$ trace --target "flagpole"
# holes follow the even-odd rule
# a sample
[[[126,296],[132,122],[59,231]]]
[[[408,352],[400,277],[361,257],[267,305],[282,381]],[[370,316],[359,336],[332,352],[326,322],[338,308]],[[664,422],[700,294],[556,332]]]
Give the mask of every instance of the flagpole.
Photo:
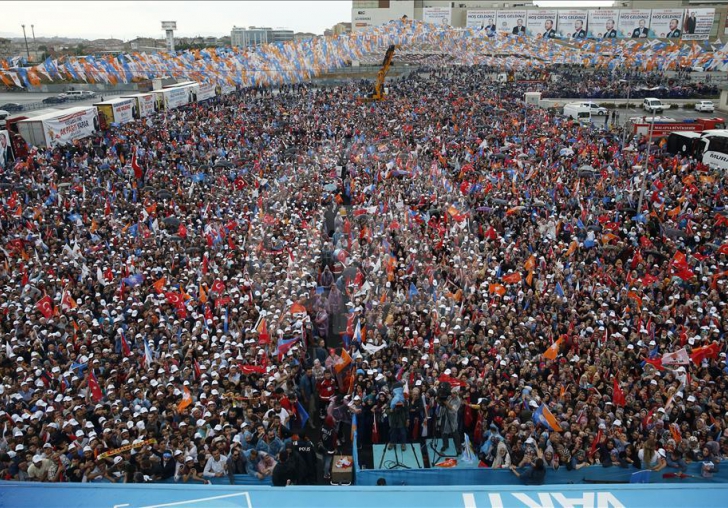
[[[647,149],[646,154],[646,158],[643,169],[642,174],[642,178],[640,194],[638,204],[637,215],[640,215],[642,210],[642,206],[645,190],[648,171],[649,165],[649,160],[653,136],[654,127],[655,119],[656,109],[653,108],[653,113],[649,131],[649,136]]]

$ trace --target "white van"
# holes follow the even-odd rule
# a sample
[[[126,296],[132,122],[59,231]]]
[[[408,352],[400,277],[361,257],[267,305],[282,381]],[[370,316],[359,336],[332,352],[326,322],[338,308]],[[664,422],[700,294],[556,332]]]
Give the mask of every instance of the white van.
[[[659,100],[661,99],[653,98],[645,98],[643,101],[643,110],[650,112],[662,113],[668,107]]]
[[[581,104],[576,103],[574,104],[568,104],[564,106],[564,115],[575,120],[583,124],[587,124],[591,122],[591,109],[589,106],[585,106]]]
[[[76,90],[72,91],[68,91],[63,94],[70,100],[74,100],[79,99],[83,97],[83,91],[79,91]]]

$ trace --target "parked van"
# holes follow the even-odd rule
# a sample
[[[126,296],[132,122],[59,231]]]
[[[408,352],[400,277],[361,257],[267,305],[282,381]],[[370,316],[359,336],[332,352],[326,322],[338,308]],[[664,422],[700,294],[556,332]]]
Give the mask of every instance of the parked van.
[[[650,112],[662,113],[667,107],[659,99],[655,98],[645,98],[643,101],[643,110]]]
[[[583,124],[587,124],[591,122],[591,109],[589,106],[585,106],[581,104],[568,104],[564,106],[564,115],[575,120]]]

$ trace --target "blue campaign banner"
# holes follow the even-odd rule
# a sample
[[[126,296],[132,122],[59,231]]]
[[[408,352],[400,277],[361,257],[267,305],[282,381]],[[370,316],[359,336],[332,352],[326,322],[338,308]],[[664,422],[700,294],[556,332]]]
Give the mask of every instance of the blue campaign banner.
[[[175,507],[258,508],[339,507],[352,508],[387,507],[410,508],[624,508],[677,507],[725,508],[728,494],[728,485],[691,485],[689,489],[681,485],[607,485],[595,486],[575,485],[472,487],[256,487],[209,485],[183,485],[45,484],[26,482],[3,482],[0,486],[0,508],[171,508]]]

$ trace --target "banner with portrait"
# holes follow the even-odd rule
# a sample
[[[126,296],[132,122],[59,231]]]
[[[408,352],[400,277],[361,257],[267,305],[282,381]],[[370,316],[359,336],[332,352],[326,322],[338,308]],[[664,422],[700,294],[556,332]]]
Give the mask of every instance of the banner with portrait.
[[[681,9],[653,9],[650,22],[650,36],[657,38],[671,38],[673,39],[680,38],[682,34],[683,15],[684,11]]]
[[[467,10],[466,27],[469,28],[482,30],[495,31],[497,10]]]
[[[500,10],[497,12],[496,23],[498,33],[504,35],[526,35],[526,30],[527,10]]]
[[[544,38],[551,38],[556,35],[558,11],[552,10],[529,10],[527,18],[527,27],[526,31],[527,35]]]
[[[620,10],[619,15],[618,27],[619,37],[624,38],[645,39],[649,37],[649,26],[651,15],[651,9],[634,9],[632,10]]]
[[[558,33],[560,38],[565,39],[586,39],[587,33],[588,11],[584,10],[561,10],[558,14]]]
[[[10,167],[10,165],[14,160],[9,132],[6,130],[0,130],[0,169],[5,169]]]
[[[682,40],[707,40],[710,35],[714,21],[715,9],[686,9],[683,21],[683,27]]]
[[[614,39],[618,38],[617,24],[619,17],[619,10],[615,9],[601,9],[599,10],[590,10],[588,18],[588,37],[595,39]]]

